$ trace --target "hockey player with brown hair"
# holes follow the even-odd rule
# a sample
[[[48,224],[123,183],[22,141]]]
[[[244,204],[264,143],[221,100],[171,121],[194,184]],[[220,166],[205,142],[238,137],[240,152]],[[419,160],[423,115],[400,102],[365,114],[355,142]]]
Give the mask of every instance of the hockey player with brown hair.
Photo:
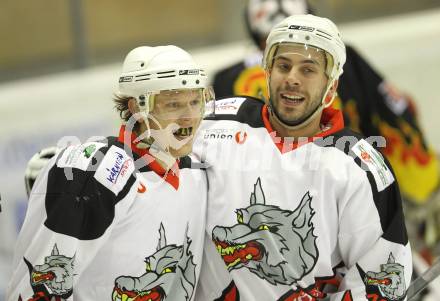
[[[124,60],[115,103],[123,120],[118,136],[98,141],[91,141],[56,150],[46,150],[37,156],[35,160],[46,155],[53,157],[47,162],[41,160],[29,168],[26,177],[30,178],[40,172],[31,191],[26,217],[17,242],[7,296],[8,301],[29,300],[193,300],[201,263],[206,206],[206,178],[203,170],[193,167],[190,156],[194,136],[207,109],[206,103],[211,100],[205,73],[186,51],[175,45],[153,47],[143,46],[131,50]]]
[[[203,121],[194,148],[195,152],[206,164],[209,185],[205,253],[197,296],[199,300],[390,300],[404,300],[412,272],[411,251],[406,232],[399,188],[394,173],[386,159],[363,137],[344,127],[342,112],[331,107],[346,58],[346,51],[338,29],[330,20],[310,15],[295,15],[284,19],[273,28],[268,36],[263,59],[263,65],[269,96],[264,102],[252,97],[230,97],[216,100],[215,115]]]

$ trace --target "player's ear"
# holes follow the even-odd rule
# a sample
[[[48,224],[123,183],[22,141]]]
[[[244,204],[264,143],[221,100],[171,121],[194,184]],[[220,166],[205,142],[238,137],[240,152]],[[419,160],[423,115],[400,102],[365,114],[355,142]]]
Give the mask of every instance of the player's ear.
[[[335,80],[332,85],[330,89],[330,92],[332,95],[336,93],[339,81],[337,80]]]
[[[129,98],[128,103],[128,108],[130,112],[136,119],[136,121],[140,121],[141,117],[137,113],[141,112],[140,111],[139,107],[135,98]]]
[[[329,90],[326,96],[324,101],[324,105],[326,108],[330,106],[334,100],[336,95],[337,95],[337,89],[339,81],[337,80],[335,80]]]

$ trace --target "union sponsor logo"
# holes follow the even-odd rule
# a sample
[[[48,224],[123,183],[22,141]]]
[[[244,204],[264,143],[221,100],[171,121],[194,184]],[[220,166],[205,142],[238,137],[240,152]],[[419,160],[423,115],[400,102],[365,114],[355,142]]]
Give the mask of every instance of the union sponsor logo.
[[[238,131],[235,135],[235,139],[238,144],[244,144],[245,140],[246,142],[247,137],[247,133],[242,131]]]
[[[213,129],[205,131],[204,135],[204,139],[221,139],[232,140],[234,136],[231,130],[223,129]]]
[[[138,187],[137,192],[142,194],[142,193],[146,192],[146,186],[143,184],[141,183],[140,182]]]

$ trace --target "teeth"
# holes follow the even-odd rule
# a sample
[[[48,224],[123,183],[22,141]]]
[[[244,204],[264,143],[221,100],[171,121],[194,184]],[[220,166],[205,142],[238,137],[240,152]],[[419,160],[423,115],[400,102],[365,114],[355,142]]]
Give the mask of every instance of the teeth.
[[[224,255],[228,255],[232,254],[237,250],[244,249],[246,246],[246,244],[239,244],[241,245],[229,246],[225,248],[222,248],[221,245],[217,245],[217,250],[222,256]]]
[[[299,96],[292,96],[284,94],[283,93],[283,97],[284,97],[290,100],[298,101],[303,99],[303,97]]]
[[[193,128],[191,127],[187,127],[189,128],[180,128],[173,133],[180,136],[190,136],[192,134],[192,130]]]

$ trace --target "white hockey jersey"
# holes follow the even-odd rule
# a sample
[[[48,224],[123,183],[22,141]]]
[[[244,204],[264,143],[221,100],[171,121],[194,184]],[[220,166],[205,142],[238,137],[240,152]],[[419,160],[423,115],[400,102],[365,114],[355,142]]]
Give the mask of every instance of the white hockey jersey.
[[[145,149],[138,149],[134,143],[135,135],[126,135],[128,143],[124,144],[124,130],[122,126],[119,137],[109,137],[106,142],[91,142],[66,148],[56,155],[38,178],[31,195],[25,221],[18,239],[7,300],[11,301],[24,300],[125,300],[193,300],[201,264],[206,210],[206,176],[203,170],[191,168],[191,159],[187,157],[181,158],[167,174]]]
[[[262,102],[251,98],[236,97],[216,101],[216,116],[203,122],[194,147],[195,152],[207,165],[208,184],[208,206],[204,260],[196,300],[260,301],[291,300],[335,300],[339,301],[362,300],[378,301],[387,300],[404,300],[412,274],[411,253],[404,222],[398,185],[386,160],[362,137],[344,128],[342,114],[334,109],[325,109],[322,118],[323,131],[315,137],[296,140],[277,137],[268,120],[268,109]]]

